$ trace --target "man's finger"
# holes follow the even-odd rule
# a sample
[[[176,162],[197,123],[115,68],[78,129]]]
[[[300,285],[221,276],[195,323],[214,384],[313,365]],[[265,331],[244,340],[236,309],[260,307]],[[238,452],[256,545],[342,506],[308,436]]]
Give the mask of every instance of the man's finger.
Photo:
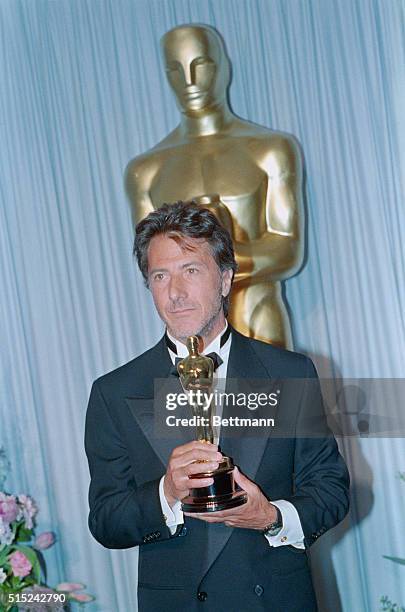
[[[178,457],[194,449],[201,450],[218,451],[218,445],[194,440],[187,443],[179,446],[174,449],[172,453],[173,457]]]
[[[226,520],[237,520],[240,516],[233,514],[234,508],[226,511],[218,511],[210,513],[189,513],[185,512],[184,514],[188,516],[207,519],[211,522],[223,522]]]
[[[243,474],[239,471],[238,467],[235,466],[233,473],[235,482],[243,489],[249,494],[250,493],[251,494],[257,490],[257,485]]]
[[[174,481],[177,489],[178,488],[183,486],[189,488],[187,489],[194,488],[201,488],[206,487],[212,485],[214,481],[212,477],[200,478],[195,478],[190,481],[190,477],[186,474],[181,476]]]
[[[208,471],[213,471],[218,468],[219,464],[218,462],[198,463],[192,462],[194,463],[189,464],[183,468],[187,474],[191,477],[201,473],[205,473]]]
[[[214,462],[219,463],[222,458],[222,454],[219,452],[211,449],[205,448],[200,449],[190,449],[186,452],[179,456],[171,460],[171,465],[176,468],[183,468],[192,463],[201,461],[201,472],[204,468],[204,463],[209,462]]]
[[[219,523],[223,522],[223,519],[213,516],[205,514],[195,513],[183,513],[187,516],[188,516],[211,523]]]

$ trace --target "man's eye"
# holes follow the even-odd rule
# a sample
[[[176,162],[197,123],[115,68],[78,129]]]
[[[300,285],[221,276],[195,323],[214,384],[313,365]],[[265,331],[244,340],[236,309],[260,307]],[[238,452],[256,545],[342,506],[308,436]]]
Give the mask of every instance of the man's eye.
[[[162,280],[164,278],[164,274],[162,273],[158,273],[154,275],[153,280],[158,281]]]
[[[198,272],[198,269],[196,268],[188,268],[187,271],[189,274],[194,274]]]

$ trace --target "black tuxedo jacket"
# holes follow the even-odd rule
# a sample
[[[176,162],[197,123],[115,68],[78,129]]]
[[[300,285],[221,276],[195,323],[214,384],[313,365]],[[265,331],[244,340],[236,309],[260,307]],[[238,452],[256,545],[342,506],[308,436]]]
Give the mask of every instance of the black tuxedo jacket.
[[[140,356],[94,382],[90,396],[86,420],[85,446],[91,474],[89,528],[96,540],[106,547],[116,549],[140,546],[138,597],[140,612],[161,610],[187,612],[200,609],[213,612],[270,610],[274,612],[309,612],[317,609],[306,553],[290,546],[271,547],[259,530],[229,528],[222,524],[211,524],[185,516],[185,523],[172,536],[165,523],[159,499],[158,486],[174,447],[187,441],[180,438],[177,443],[154,434],[153,409],[154,379],[168,377],[172,364],[163,338],[157,345]],[[221,452],[230,456],[245,474],[257,483],[270,500],[284,499],[293,503],[300,517],[307,548],[321,535],[342,520],[348,509],[349,475],[334,439],[323,420],[321,438],[293,436],[301,420],[316,416],[318,432],[321,397],[316,383],[300,395],[299,401],[280,401],[275,420],[292,432],[291,436],[266,435],[221,439]],[[315,369],[309,358],[243,336],[233,330],[227,378],[276,380],[289,378],[316,379]]]

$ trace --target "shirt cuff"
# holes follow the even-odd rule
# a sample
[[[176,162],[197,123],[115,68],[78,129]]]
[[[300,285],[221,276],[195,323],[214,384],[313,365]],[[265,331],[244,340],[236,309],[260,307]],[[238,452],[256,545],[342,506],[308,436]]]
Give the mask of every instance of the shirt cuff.
[[[266,535],[265,536],[271,546],[276,547],[286,545],[291,545],[299,549],[305,549],[304,540],[304,535],[298,513],[295,507],[291,502],[284,500],[271,501],[271,503],[279,509],[282,516],[283,526],[279,533],[276,536]]]
[[[164,476],[161,477],[159,484],[159,495],[161,507],[164,519],[172,535],[174,535],[179,525],[184,523],[184,518],[183,513],[181,509],[181,503],[179,499],[171,508],[165,496],[164,491]]]

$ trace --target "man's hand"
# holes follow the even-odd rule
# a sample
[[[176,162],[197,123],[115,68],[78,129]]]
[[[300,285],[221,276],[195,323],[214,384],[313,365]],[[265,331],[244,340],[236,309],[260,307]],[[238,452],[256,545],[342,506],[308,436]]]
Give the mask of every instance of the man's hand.
[[[192,441],[192,442],[176,447],[171,454],[164,479],[164,494],[171,508],[178,501],[188,496],[191,488],[199,488],[208,486],[213,483],[213,478],[201,478],[190,480],[188,477],[206,470],[212,470],[217,469],[222,457],[217,445],[198,441]]]
[[[262,530],[277,519],[277,510],[264,495],[256,484],[245,476],[235,466],[234,473],[235,481],[241,488],[245,490],[248,496],[248,501],[244,504],[238,507],[223,511],[202,514],[194,513],[185,513],[186,515],[200,519],[210,523],[224,522],[227,526]]]

